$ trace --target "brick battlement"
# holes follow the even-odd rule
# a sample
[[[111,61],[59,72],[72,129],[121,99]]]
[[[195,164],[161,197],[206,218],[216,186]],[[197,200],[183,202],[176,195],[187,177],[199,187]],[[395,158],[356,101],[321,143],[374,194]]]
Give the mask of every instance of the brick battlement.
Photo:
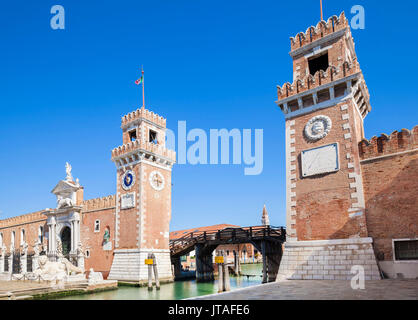
[[[345,16],[343,11],[339,17],[335,16],[330,17],[327,22],[323,20],[319,22],[316,27],[312,26],[307,29],[305,33],[303,32],[298,33],[295,37],[290,37],[291,43],[291,51],[301,48],[322,38],[336,32],[348,27],[349,25],[348,21]]]
[[[112,150],[112,158],[119,157],[132,152],[138,149],[141,149],[169,159],[169,160],[176,161],[176,152],[172,150],[167,149],[160,145],[148,142],[137,140],[132,142],[127,143]]]
[[[141,108],[126,115],[122,117],[122,127],[126,126],[132,122],[136,120],[143,119],[147,120],[165,128],[166,126],[166,119],[153,112],[148,110],[144,108]]]
[[[359,64],[357,60],[350,63],[351,62],[346,61],[337,66],[331,66],[325,71],[321,70],[316,72],[314,76],[307,74],[304,78],[300,79],[296,79],[292,84],[288,82],[281,87],[277,85],[278,95],[278,101],[292,96],[321,86],[344,78],[362,71]]]
[[[0,228],[4,228],[18,225],[23,224],[30,223],[41,220],[46,220],[47,218],[42,212],[44,211],[38,211],[36,212],[27,214],[9,218],[2,220],[0,220]]]
[[[91,199],[83,201],[82,206],[83,204],[83,211],[90,211],[104,209],[114,207],[116,206],[116,199],[115,195],[110,195],[108,196],[99,198]]]
[[[359,150],[361,159],[364,160],[396,153],[411,150],[418,148],[418,126],[415,126],[411,131],[406,129],[402,129],[401,132],[395,131],[389,136],[383,133],[380,137],[376,137],[376,136],[369,140],[363,139],[359,144]]]

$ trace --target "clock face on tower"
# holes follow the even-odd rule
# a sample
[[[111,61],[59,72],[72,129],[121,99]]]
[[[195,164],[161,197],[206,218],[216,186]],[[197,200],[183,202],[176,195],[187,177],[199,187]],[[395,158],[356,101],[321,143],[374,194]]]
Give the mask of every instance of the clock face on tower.
[[[130,170],[128,171],[126,171],[122,177],[122,186],[124,190],[130,190],[135,183],[135,174]]]
[[[150,186],[151,184],[152,188],[158,191],[162,190],[163,189],[165,185],[165,181],[164,177],[161,173],[157,171],[152,171],[149,178]]]

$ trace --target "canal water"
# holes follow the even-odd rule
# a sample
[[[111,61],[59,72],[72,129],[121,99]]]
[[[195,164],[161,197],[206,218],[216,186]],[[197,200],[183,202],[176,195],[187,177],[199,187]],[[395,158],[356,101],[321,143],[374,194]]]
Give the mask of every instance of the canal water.
[[[176,300],[188,298],[217,293],[218,289],[218,285],[217,281],[206,283],[198,283],[194,280],[185,280],[161,285],[161,288],[158,292],[157,290],[149,291],[147,287],[127,287],[121,286],[116,290],[101,292],[97,293],[66,297],[58,300]],[[246,264],[242,266],[242,273],[246,275],[255,275],[249,277],[245,276],[235,277],[230,276],[231,290],[261,284],[262,280],[262,264]]]

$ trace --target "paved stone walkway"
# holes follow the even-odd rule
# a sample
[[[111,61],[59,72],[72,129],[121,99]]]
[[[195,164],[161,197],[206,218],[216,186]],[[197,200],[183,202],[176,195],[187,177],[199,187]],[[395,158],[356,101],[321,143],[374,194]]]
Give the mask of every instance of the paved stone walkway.
[[[366,281],[364,290],[354,290],[351,288],[350,281],[328,280],[289,280],[240,289],[226,293],[198,297],[195,299],[210,300],[418,300],[418,280],[388,280]]]
[[[49,288],[49,286],[44,283],[33,282],[29,281],[0,281],[0,293],[13,292],[23,290],[27,290],[43,288]]]

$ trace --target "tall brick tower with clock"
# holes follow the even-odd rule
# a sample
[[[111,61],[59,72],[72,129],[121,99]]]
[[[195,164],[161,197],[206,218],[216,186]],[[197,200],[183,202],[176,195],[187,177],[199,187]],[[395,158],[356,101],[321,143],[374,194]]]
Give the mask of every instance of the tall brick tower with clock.
[[[367,278],[378,279],[379,275],[370,237],[367,230],[362,176],[358,144],[364,137],[363,120],[371,110],[368,90],[357,57],[349,25],[343,12],[339,17],[333,16],[327,21],[320,21],[316,27],[311,27],[291,38],[291,56],[293,60],[294,79],[292,84],[288,83],[278,87],[278,105],[283,112],[286,120],[286,157],[287,223],[287,240],[278,276],[279,279],[352,279],[351,268],[356,265],[364,266]]]
[[[115,219],[115,243],[114,258],[108,279],[139,281],[147,279],[148,272],[144,261],[150,252],[155,255],[160,279],[172,279],[169,245],[169,224],[171,217],[171,170],[176,158],[175,152],[166,148],[165,143],[166,119],[144,108],[141,108],[122,117],[123,145],[116,148],[112,151],[112,160],[115,164],[117,169],[116,178],[117,185]]]

